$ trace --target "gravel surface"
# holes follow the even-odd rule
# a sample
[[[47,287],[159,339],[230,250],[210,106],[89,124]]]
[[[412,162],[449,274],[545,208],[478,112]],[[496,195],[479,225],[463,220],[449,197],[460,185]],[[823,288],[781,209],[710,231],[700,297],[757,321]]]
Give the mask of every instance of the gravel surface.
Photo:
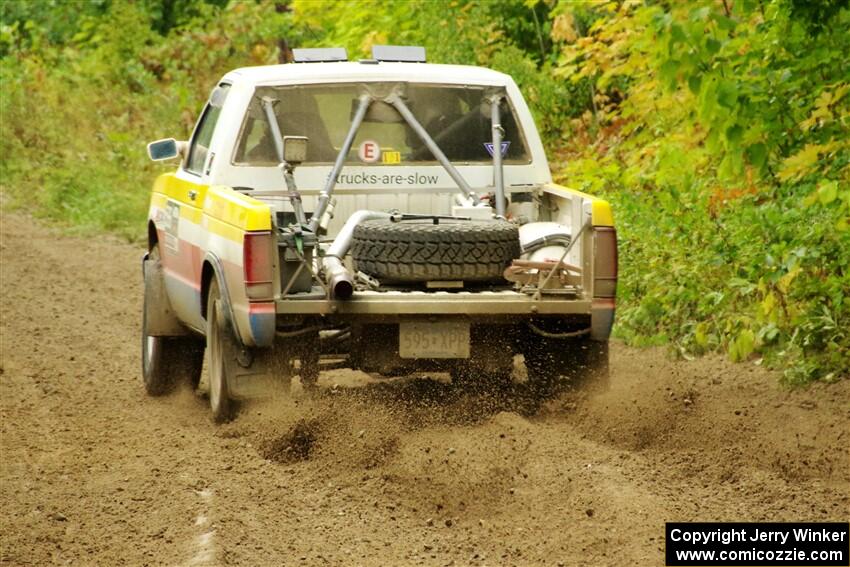
[[[795,390],[780,388],[776,376],[752,364],[733,365],[714,355],[693,361],[672,361],[662,349],[636,350],[614,344],[612,390],[599,395],[565,394],[541,404],[522,395],[461,394],[442,381],[417,378],[378,383],[352,370],[323,373],[318,396],[304,397],[295,385],[293,397],[248,404],[236,422],[218,427],[211,422],[205,395],[186,390],[158,399],[146,397],[140,380],[141,249],[103,237],[84,239],[66,236],[24,216],[4,213],[0,246],[1,310],[0,416],[3,420],[0,477],[0,565],[663,565],[664,521],[847,521],[850,511],[850,381]]]

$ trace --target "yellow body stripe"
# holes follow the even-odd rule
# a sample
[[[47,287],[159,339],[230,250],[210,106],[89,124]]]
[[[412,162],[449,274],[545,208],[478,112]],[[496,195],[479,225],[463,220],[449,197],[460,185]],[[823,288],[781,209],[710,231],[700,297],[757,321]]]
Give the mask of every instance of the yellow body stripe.
[[[608,226],[613,227],[614,223],[613,216],[610,205],[606,200],[597,199],[592,202],[592,224],[595,226]]]
[[[592,224],[595,226],[614,226],[613,216],[610,205],[607,201],[571,188],[552,183],[544,185],[544,189],[549,188],[554,189],[560,192],[566,192],[586,199],[591,202],[591,210]]]
[[[203,220],[207,221],[201,225],[208,232],[239,243],[242,243],[244,239],[245,231],[232,225],[208,216]]]
[[[209,231],[234,241],[242,243],[244,232],[271,230],[271,212],[269,206],[255,199],[237,192],[227,186],[209,186],[180,179],[173,172],[158,176],[154,186],[151,204],[159,208],[164,208],[169,198],[187,206],[180,207],[180,217],[193,223],[205,226]],[[189,195],[193,190],[195,198],[191,199]]]
[[[208,186],[178,178],[173,171],[161,175],[155,180],[153,191],[156,193],[161,193],[174,200],[195,207],[197,207],[204,202]],[[196,191],[196,196],[194,200],[189,198],[189,191]]]
[[[244,231],[256,231],[271,230],[271,213],[268,205],[224,186],[211,186],[207,193],[207,197],[204,203],[204,213],[212,219],[220,220]]]

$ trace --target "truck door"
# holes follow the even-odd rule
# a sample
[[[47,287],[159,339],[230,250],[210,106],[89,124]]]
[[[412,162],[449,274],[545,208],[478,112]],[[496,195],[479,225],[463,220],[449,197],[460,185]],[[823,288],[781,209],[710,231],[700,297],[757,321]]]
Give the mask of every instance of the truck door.
[[[168,196],[166,215],[168,220],[165,237],[161,247],[165,276],[165,285],[173,308],[180,319],[198,330],[204,329],[204,319],[201,310],[201,275],[203,259],[205,254],[203,232],[201,225],[202,211],[209,183],[209,174],[215,155],[211,150],[213,137],[230,84],[220,84],[213,91],[201,115],[190,141],[187,156],[175,176],[170,179],[166,191]]]

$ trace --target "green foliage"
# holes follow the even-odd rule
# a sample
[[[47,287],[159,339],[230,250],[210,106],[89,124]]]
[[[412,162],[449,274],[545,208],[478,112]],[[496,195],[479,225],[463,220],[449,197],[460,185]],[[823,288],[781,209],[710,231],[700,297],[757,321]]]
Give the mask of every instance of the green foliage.
[[[481,65],[512,75],[522,90],[538,123],[544,140],[554,144],[561,138],[569,118],[580,115],[584,108],[581,100],[587,98],[587,85],[569,83],[554,75],[553,65],[557,60],[551,37],[551,3],[522,0],[504,0],[499,2],[462,0],[394,0],[378,3],[365,3],[360,0],[349,0],[326,3],[309,0],[294,0],[294,11],[297,20],[313,32],[309,45],[330,45],[346,47],[351,58],[369,57],[372,44],[422,45],[426,48],[429,61],[439,63]]]
[[[582,18],[593,21],[584,37],[573,37],[562,45],[560,67],[570,79],[592,79],[597,90],[595,116],[576,123],[576,131],[589,133],[563,148],[563,182],[608,194],[618,209],[622,261],[617,333],[633,343],[670,341],[682,355],[723,349],[736,361],[757,357],[785,371],[786,378],[795,382],[846,375],[850,366],[850,115],[850,69],[845,62],[850,43],[848,2],[832,2],[829,11],[806,12],[804,3],[737,3],[727,13],[722,3],[676,4],[670,11],[654,4],[599,4]]]
[[[290,14],[277,12],[272,4],[239,3],[220,9],[221,2],[151,1],[134,3],[104,1],[99,3],[48,3],[43,11],[33,9],[30,3],[3,3],[0,39],[0,79],[4,95],[0,100],[3,128],[0,151],[6,157],[0,165],[1,186],[15,204],[30,207],[40,214],[86,230],[109,230],[133,239],[142,239],[150,184],[158,172],[170,166],[153,165],[145,157],[145,144],[152,139],[171,136],[186,140],[210,89],[223,74],[236,66],[277,63],[279,37],[299,39]],[[172,28],[162,35],[164,17]]]
[[[742,0],[734,2],[576,2],[569,0],[388,0],[384,2],[293,0],[88,0],[7,0],[0,4],[0,115],[2,119],[0,187],[13,202],[82,230],[106,230],[141,240],[150,182],[162,168],[145,160],[144,143],[164,136],[187,139],[210,88],[223,73],[238,66],[274,63],[286,57],[286,47],[343,45],[353,58],[368,56],[373,43],[424,45],[432,62],[485,65],[512,75],[530,102],[560,182],[608,197],[614,206],[621,246],[617,333],[632,344],[670,344],[683,356],[721,350],[737,361],[756,359],[782,369],[791,383],[846,376],[850,367],[850,67],[849,0]]]

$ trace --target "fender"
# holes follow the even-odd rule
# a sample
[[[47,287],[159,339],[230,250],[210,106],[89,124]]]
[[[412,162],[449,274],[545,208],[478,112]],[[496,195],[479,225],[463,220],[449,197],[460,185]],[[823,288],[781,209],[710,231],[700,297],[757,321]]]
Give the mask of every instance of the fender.
[[[222,264],[219,258],[213,253],[208,251],[205,255],[204,259],[204,263],[208,263],[212,266],[213,274],[218,283],[222,301],[224,308],[225,315],[235,331],[234,334],[242,348],[245,349],[245,342],[242,338],[238,328],[234,321],[236,321],[230,297],[229,289],[225,278]],[[202,297],[202,304],[206,311],[207,301],[206,297]],[[204,312],[204,320],[207,316]]]
[[[203,261],[212,265],[213,275],[218,283],[222,298],[225,314],[233,326],[235,336],[243,353],[252,352],[247,345],[253,342],[254,346],[261,348],[273,346],[275,337],[276,321],[276,315],[274,303],[249,303],[248,316],[252,341],[246,341],[236,323],[235,311],[232,304],[229,291],[220,259],[213,252],[207,252]],[[251,364],[247,360],[239,363],[244,365]],[[207,302],[204,298],[202,306]]]

